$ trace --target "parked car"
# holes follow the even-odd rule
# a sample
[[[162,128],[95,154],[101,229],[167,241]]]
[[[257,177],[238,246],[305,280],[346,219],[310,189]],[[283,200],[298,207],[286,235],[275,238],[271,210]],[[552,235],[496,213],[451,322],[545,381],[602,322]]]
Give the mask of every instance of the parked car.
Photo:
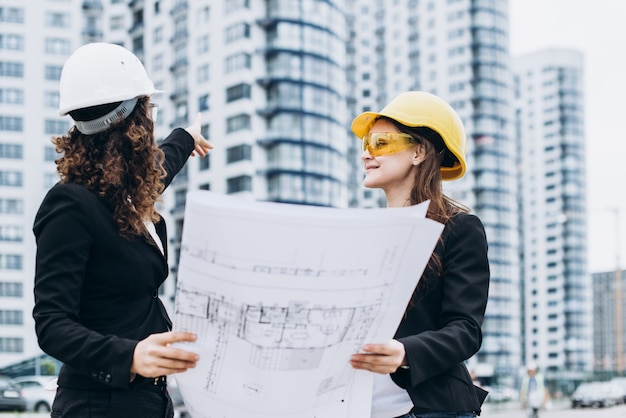
[[[26,400],[26,406],[28,411],[43,412],[50,412],[53,401],[56,394],[56,376],[36,376],[24,376],[13,378],[14,382],[21,388],[23,396]]]
[[[571,404],[572,408],[583,407],[588,407],[599,408],[612,406],[623,403],[623,393],[621,388],[617,384],[609,382],[591,382],[587,383],[581,383],[571,396]]]
[[[618,384],[622,389],[623,395],[623,403],[626,403],[626,377],[616,377],[612,379],[611,382]]]
[[[486,386],[483,388],[489,392],[487,396],[486,401],[492,403],[497,403],[513,401],[518,399],[518,393],[515,389],[508,387],[504,386],[500,386],[490,387]]]
[[[0,376],[0,410],[5,411],[26,411],[26,401],[22,395],[20,388],[16,385],[14,381],[8,377],[4,376]]]

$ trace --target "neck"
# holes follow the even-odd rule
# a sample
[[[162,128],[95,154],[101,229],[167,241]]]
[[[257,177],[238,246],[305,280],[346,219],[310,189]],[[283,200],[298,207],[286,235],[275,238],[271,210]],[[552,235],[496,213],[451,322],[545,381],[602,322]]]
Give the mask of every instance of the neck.
[[[403,207],[411,205],[410,201],[410,197],[405,193],[394,193],[390,191],[385,190],[386,199],[388,208],[397,207]]]

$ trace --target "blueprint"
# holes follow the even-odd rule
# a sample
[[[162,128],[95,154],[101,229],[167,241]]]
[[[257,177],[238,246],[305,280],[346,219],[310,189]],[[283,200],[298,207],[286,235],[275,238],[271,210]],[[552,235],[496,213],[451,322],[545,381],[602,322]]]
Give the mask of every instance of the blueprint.
[[[174,330],[194,332],[198,335],[197,341],[178,345],[201,355],[197,367],[175,377],[188,410],[193,418],[362,418],[370,415],[372,373],[352,369],[348,359],[366,343],[388,342],[393,336],[406,306],[444,226],[425,218],[427,204],[395,209],[337,209],[250,201],[205,191],[192,191],[187,196],[175,302]]]

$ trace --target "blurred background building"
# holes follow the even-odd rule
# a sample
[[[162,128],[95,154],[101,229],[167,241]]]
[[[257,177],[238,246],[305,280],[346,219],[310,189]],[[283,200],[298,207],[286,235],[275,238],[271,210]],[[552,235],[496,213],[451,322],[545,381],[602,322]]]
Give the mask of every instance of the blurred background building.
[[[349,129],[352,118],[361,111],[378,110],[400,92],[413,89],[431,91],[451,103],[463,120],[468,134],[468,172],[463,179],[446,184],[446,192],[471,208],[482,220],[487,231],[492,278],[481,351],[467,363],[485,383],[511,385],[523,363],[533,360],[548,371],[580,374],[592,369],[590,284],[585,261],[585,209],[582,57],[574,51],[545,51],[512,61],[509,51],[508,0],[49,0],[38,2],[3,0],[0,4],[0,368],[41,354],[36,343],[31,316],[35,250],[31,229],[35,212],[45,192],[57,181],[50,136],[67,132],[71,121],[57,116],[58,82],[63,62],[83,43],[102,41],[118,43],[138,54],[158,88],[166,92],[153,97],[159,108],[156,137],[163,138],[173,127],[189,125],[196,113],[202,112],[203,132],[216,146],[207,159],[191,158],[164,196],[161,210],[169,223],[171,276],[161,292],[172,307],[186,193],[192,189],[203,189],[252,199],[343,208],[385,206],[384,197],[379,191],[363,189],[359,145]]]
[[[591,370],[592,344],[592,313],[591,281],[586,268],[585,146],[584,121],[583,58],[578,51],[550,49],[518,57],[514,59],[516,128],[518,168],[521,237],[520,256],[522,262],[524,363],[538,363],[550,378],[566,381],[582,379]]]

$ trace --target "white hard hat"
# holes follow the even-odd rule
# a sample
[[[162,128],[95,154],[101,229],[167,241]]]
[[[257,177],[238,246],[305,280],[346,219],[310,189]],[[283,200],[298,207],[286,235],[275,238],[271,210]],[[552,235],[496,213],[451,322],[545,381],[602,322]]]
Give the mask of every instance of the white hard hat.
[[[60,92],[59,115],[63,116],[72,111],[89,107],[125,101],[142,96],[149,96],[157,92],[142,63],[133,53],[121,46],[109,43],[90,43],[79,48],[69,57],[63,68],[60,81]]]

